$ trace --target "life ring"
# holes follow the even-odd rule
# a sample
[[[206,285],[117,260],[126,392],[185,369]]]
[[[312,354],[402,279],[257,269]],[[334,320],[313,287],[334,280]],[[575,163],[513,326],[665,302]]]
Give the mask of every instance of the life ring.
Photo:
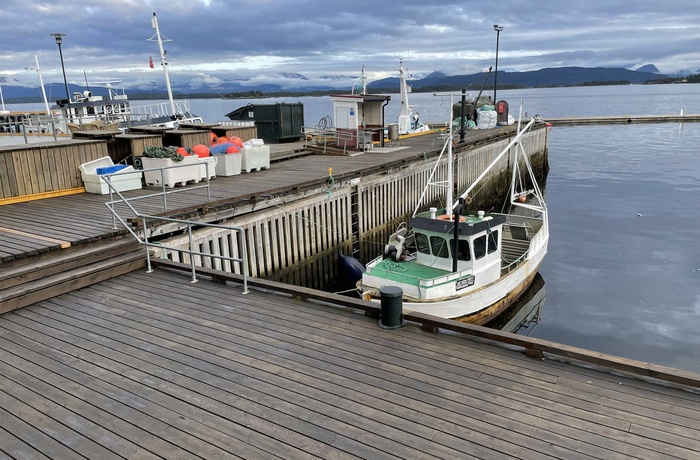
[[[446,221],[453,221],[452,216],[447,214],[445,214],[437,217],[437,220]],[[460,215],[459,220],[460,223],[462,223],[466,222],[466,217]]]

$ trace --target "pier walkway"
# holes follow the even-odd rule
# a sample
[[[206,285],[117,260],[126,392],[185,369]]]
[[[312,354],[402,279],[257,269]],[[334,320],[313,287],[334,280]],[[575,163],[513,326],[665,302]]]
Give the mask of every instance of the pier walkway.
[[[429,333],[412,324],[392,331],[378,327],[376,320],[361,314],[361,310],[334,306],[335,296],[326,293],[322,304],[274,294],[274,283],[243,296],[240,285],[215,283],[204,278],[192,285],[187,274],[159,267],[150,275],[141,270],[0,316],[0,458],[85,459],[139,458],[148,459],[278,458],[283,459],[458,459],[694,459],[700,457],[700,394],[611,374],[550,359],[534,360],[517,351],[466,338],[460,334]],[[338,303],[352,306],[352,298]],[[485,328],[464,326],[478,332]]]
[[[462,458],[491,459],[689,459],[700,458],[700,375],[423,315],[406,314],[407,326],[389,331],[377,325],[378,308],[369,302],[255,278],[248,281],[252,291],[243,295],[239,276],[202,268],[198,283],[192,283],[187,266],[164,260],[154,261],[155,271],[146,274],[142,260],[124,274],[81,287],[0,315],[0,459],[223,458],[337,459]],[[328,183],[328,167],[337,180],[374,173],[390,165],[431,159],[439,147],[433,136],[403,140],[400,146],[372,150],[355,156],[300,155],[295,146],[272,156],[294,157],[263,171],[213,179],[210,202],[202,188],[168,198],[170,212],[190,217],[238,206],[254,206],[257,199],[314,189]],[[0,269],[46,254],[122,236],[127,231],[115,228],[104,204],[108,196],[84,193],[0,206]],[[505,129],[468,138],[478,144],[508,133]],[[145,203],[147,212],[160,212],[160,203]],[[131,196],[153,192],[147,189],[127,192]]]

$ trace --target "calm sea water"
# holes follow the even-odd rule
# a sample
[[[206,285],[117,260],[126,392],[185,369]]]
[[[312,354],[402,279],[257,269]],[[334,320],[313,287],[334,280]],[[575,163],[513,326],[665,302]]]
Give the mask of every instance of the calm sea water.
[[[527,332],[532,336],[601,352],[700,373],[700,201],[700,124],[653,124],[552,128],[549,157],[551,167],[546,188],[551,219],[549,252],[540,270],[546,284],[546,297],[539,324]],[[627,86],[514,90],[498,91],[498,97],[509,102],[511,114],[517,115],[520,99],[529,115],[539,114],[545,118],[594,115],[630,115],[700,113],[700,85]],[[191,100],[192,109],[208,122],[223,120],[226,113],[249,103],[303,102],[305,111],[305,125],[311,125],[331,113],[332,104],[326,96],[253,100]],[[410,102],[417,105],[423,121],[440,122],[449,119],[450,95],[410,94]],[[392,95],[393,101],[386,107],[386,121],[391,122],[398,118],[398,95]],[[41,110],[40,105],[21,104],[8,110]]]

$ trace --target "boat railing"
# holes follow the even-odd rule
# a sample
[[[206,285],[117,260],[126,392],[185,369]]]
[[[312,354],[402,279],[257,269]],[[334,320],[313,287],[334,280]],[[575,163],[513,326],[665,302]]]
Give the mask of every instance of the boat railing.
[[[129,118],[131,122],[148,121],[161,117],[171,115],[171,105],[170,100],[166,102],[162,102],[140,105],[131,105]],[[191,116],[191,112],[190,105],[188,100],[175,100],[173,101],[176,110],[176,114],[180,114],[184,116]]]
[[[164,206],[167,207],[165,195],[185,191],[190,192],[194,189],[207,187],[208,197],[210,201],[208,173],[206,185],[182,188],[166,192],[163,184],[163,192],[126,198],[114,186],[111,182],[111,177],[115,174],[106,174],[100,176],[109,187],[110,200],[105,204],[113,216],[113,224],[116,229],[117,220],[142,245],[146,248],[147,268],[148,273],[152,273],[151,258],[151,249],[156,248],[161,251],[171,251],[186,254],[190,264],[193,283],[197,281],[197,262],[206,258],[217,259],[238,264],[243,278],[243,293],[248,294],[248,269],[246,240],[244,231],[242,227],[170,218],[140,213],[133,204],[134,201],[162,195],[164,199]],[[193,226],[197,229],[206,228],[215,228],[228,230],[233,233],[239,234],[237,240],[240,244],[239,257],[223,255],[194,249],[193,232]],[[188,232],[189,246],[185,250],[181,247],[169,247],[162,242],[149,239],[148,223],[170,224],[176,230]],[[128,221],[116,210],[119,205],[125,205],[132,214]],[[161,168],[154,168],[141,171],[143,172],[163,170],[180,166]],[[136,222],[140,222],[140,231],[137,231],[138,226],[132,225]],[[204,163],[208,170],[208,163]]]
[[[223,120],[217,122],[219,126],[228,127],[255,127],[255,122],[253,121],[245,121],[227,120]]]

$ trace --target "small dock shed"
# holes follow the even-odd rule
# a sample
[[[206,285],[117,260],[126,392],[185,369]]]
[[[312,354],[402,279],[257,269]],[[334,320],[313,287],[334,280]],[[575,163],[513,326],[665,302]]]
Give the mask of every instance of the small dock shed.
[[[385,122],[384,109],[390,100],[391,96],[385,95],[353,94],[347,95],[329,95],[333,105],[333,111],[336,130],[341,131],[348,131],[353,134],[352,140],[347,143],[347,147],[356,147],[363,142],[370,142],[369,138],[365,140],[361,133],[371,133],[371,141],[382,141]]]

